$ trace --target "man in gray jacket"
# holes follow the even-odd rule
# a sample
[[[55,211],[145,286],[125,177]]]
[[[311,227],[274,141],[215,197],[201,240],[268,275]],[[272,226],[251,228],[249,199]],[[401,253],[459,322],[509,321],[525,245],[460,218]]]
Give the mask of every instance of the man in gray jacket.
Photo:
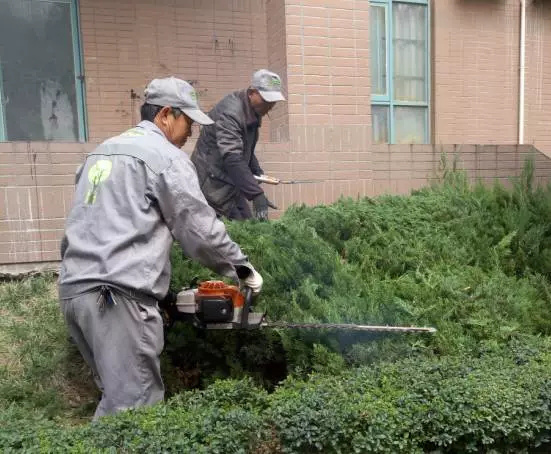
[[[141,109],[142,121],[134,128],[101,144],[88,156],[78,172],[73,206],[67,218],[65,234],[62,244],[62,262],[59,283],[60,304],[72,338],[90,367],[103,394],[93,419],[121,410],[156,403],[164,398],[159,357],[164,344],[162,320],[158,310],[158,302],[168,293],[171,270],[169,257],[173,238],[179,242],[185,254],[222,275],[241,281],[257,293],[261,290],[262,278],[254,269],[237,244],[233,242],[201,192],[193,164],[180,148],[191,134],[192,122],[208,125],[213,121],[199,109],[195,91],[187,82],[173,77],[153,80],[145,90],[145,102]]]
[[[252,200],[256,218],[265,220],[268,215],[268,207],[276,208],[266,197],[255,177],[264,174],[255,155],[255,149],[262,117],[272,109],[276,102],[285,100],[283,95],[280,76],[263,68],[253,74],[251,86],[247,89],[234,92],[226,96],[209,112],[209,116],[214,120],[214,124],[203,128],[191,158],[196,167],[201,188],[208,202],[216,211],[218,215],[239,220],[252,218],[252,214],[247,202]]]

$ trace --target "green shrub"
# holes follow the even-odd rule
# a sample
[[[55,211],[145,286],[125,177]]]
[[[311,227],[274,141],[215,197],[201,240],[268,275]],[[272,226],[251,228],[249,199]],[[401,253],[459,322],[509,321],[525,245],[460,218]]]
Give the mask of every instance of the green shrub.
[[[132,411],[88,425],[69,427],[89,418],[97,398],[87,369],[66,335],[51,278],[36,278],[0,285],[0,450],[6,452],[174,452],[330,453],[375,452],[403,453],[524,452],[547,442],[550,434],[551,368],[551,188],[532,187],[530,165],[512,190],[469,185],[463,173],[447,172],[442,182],[408,196],[387,196],[376,199],[343,200],[326,207],[293,207],[278,222],[227,223],[230,232],[265,278],[265,289],[257,304],[273,320],[304,322],[344,322],[437,326],[437,335],[393,335],[323,330],[268,330],[253,332],[203,332],[178,323],[168,334],[162,367],[171,400],[151,408]],[[183,258],[176,245],[172,252],[172,287],[176,290],[198,280],[217,278],[212,272]]]
[[[0,433],[0,446],[5,453],[17,449],[22,452],[110,452],[269,453],[404,453],[441,452],[454,453],[477,452],[520,452],[549,441],[551,422],[551,342],[527,337],[523,342],[513,342],[506,348],[491,348],[475,356],[465,355],[443,358],[414,357],[369,368],[348,369],[331,375],[315,374],[304,380],[289,377],[270,395],[249,380],[220,380],[203,391],[188,391],[161,405],[123,413],[86,426],[66,429],[52,425],[12,432],[13,426]]]
[[[389,336],[326,332],[280,332],[281,341],[285,347],[287,368],[293,372],[315,370],[317,361],[312,349],[315,344],[321,344],[358,364],[374,363],[380,358],[400,358],[412,350],[451,354],[476,348],[479,342],[493,341],[501,343],[521,334],[550,334],[549,309],[551,305],[550,269],[551,239],[551,188],[532,188],[530,165],[511,191],[500,187],[470,186],[465,175],[457,172],[447,172],[442,183],[417,191],[411,196],[385,196],[377,199],[343,200],[329,206],[290,208],[281,220],[268,223],[249,222],[228,224],[231,235],[244,249],[265,279],[265,290],[260,298],[259,307],[267,310],[269,319],[302,322],[351,322],[367,324],[432,325],[440,330],[436,336]],[[174,267],[174,276],[188,276],[195,266],[180,261]],[[237,360],[234,370],[242,369],[242,361]],[[268,339],[266,352],[273,351]],[[218,343],[215,351],[224,350]]]

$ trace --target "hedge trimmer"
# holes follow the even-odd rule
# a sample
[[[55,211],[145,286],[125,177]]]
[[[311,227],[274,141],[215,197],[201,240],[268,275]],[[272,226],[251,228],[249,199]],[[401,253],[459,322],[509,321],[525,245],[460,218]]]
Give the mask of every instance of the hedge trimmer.
[[[266,319],[266,312],[252,312],[253,297],[252,292],[249,288],[245,288],[243,292],[236,286],[226,284],[222,281],[205,281],[200,284],[198,288],[184,289],[172,298],[167,298],[160,304],[166,321],[170,324],[178,319],[188,322],[199,328],[210,330],[250,329],[273,328],[296,329],[322,329],[409,333],[433,333],[437,330],[431,327],[368,325],[333,323],[303,323],[271,322]]]
[[[272,185],[287,184],[293,185],[294,184],[302,184],[321,183],[326,181],[322,179],[313,179],[291,180],[284,180],[273,177],[266,175],[259,175],[261,176],[254,175],[254,178],[260,183],[264,183]]]

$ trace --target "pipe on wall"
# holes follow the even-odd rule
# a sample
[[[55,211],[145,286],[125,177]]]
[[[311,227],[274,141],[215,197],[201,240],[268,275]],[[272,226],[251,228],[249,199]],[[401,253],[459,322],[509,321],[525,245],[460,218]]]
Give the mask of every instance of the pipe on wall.
[[[518,144],[524,144],[524,129],[525,107],[525,58],[526,36],[526,0],[520,0],[520,61],[519,68],[520,66],[519,89],[519,107],[518,130]]]

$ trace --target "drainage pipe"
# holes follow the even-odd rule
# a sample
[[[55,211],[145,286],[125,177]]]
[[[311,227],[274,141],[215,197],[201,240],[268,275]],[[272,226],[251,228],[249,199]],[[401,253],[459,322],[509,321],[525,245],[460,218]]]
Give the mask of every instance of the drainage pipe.
[[[525,108],[525,58],[526,36],[526,0],[520,0],[520,66],[519,89],[519,102],[518,135],[518,144],[524,144],[524,130]]]

